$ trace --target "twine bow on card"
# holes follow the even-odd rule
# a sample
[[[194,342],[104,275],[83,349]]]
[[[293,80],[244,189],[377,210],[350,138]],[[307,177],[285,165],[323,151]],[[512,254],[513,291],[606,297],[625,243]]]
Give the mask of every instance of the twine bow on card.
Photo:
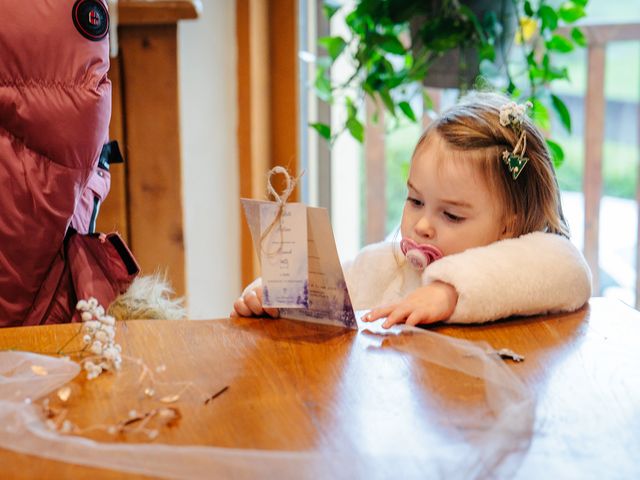
[[[260,241],[261,249],[265,239],[266,239],[274,228],[278,225],[282,228],[282,218],[285,206],[289,197],[293,191],[298,181],[304,172],[302,172],[298,177],[292,178],[287,169],[281,166],[275,166],[267,172],[267,189],[269,196],[273,197],[274,201],[278,206],[277,213],[273,220],[261,235]],[[285,178],[286,184],[284,191],[280,194],[276,191],[272,184],[272,177],[277,174],[283,174]],[[274,255],[278,253],[282,250],[283,242],[283,231],[280,227],[280,240],[278,248],[275,252],[265,252],[269,255]]]
[[[296,185],[300,177],[292,178],[287,169],[281,166],[274,166],[267,174],[267,190],[269,195],[273,197],[275,202],[279,204],[281,209],[282,209]],[[285,189],[280,196],[271,183],[272,176],[279,173],[285,175],[286,185]]]

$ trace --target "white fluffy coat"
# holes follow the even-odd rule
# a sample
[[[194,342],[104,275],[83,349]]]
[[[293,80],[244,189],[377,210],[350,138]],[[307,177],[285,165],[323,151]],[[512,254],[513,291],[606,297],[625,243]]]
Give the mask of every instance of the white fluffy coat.
[[[416,288],[437,280],[451,284],[456,290],[459,296],[455,310],[448,323],[480,323],[516,315],[530,315],[577,310],[587,302],[591,294],[591,273],[582,255],[569,240],[558,235],[540,232],[535,232],[513,239],[507,239],[482,247],[472,248],[461,253],[447,256],[431,264],[420,274],[405,261],[397,243],[385,242],[371,245],[363,249],[352,262],[343,265],[346,280],[355,310],[369,309],[398,301]]]

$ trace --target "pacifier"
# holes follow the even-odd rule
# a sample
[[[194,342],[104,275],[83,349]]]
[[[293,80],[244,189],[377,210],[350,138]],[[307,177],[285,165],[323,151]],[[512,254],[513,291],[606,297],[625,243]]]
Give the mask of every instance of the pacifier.
[[[430,264],[439,259],[443,256],[442,252],[436,247],[431,245],[420,245],[410,239],[405,238],[401,240],[400,245],[402,252],[411,266],[418,271],[422,271]]]

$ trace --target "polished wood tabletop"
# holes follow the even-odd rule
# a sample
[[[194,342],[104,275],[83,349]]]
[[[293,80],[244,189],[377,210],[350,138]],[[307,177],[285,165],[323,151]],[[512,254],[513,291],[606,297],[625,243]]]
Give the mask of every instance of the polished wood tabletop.
[[[446,369],[430,366],[392,349],[378,348],[381,340],[374,334],[288,320],[239,319],[198,321],[129,321],[117,323],[117,338],[125,356],[123,370],[116,375],[108,373],[88,382],[81,374],[71,382],[71,395],[65,404],[69,418],[78,425],[120,421],[132,410],[142,412],[160,404],[159,399],[179,410],[182,418],[172,427],[162,429],[154,440],[124,435],[118,441],[210,446],[267,450],[320,451],[343,445],[354,451],[381,452],[403,443],[419,452],[428,440],[429,418],[454,417],[478,406],[477,391],[465,392],[466,384]],[[486,342],[495,349],[508,348],[526,357],[523,362],[504,362],[522,382],[535,400],[535,419],[530,442],[513,477],[522,479],[553,478],[640,478],[640,313],[617,301],[597,298],[576,313],[510,320],[475,326],[436,326],[430,330],[452,337]],[[1,478],[143,478],[114,471],[73,465],[0,449]],[[67,325],[0,329],[0,348],[54,354],[78,331],[78,325]],[[404,471],[400,463],[395,478],[420,478],[420,472]],[[151,376],[155,381],[153,398],[144,393]],[[361,478],[381,478],[379,472],[360,471]],[[67,353],[79,347],[79,337],[64,347]],[[111,442],[104,432],[89,437]],[[63,402],[52,393],[50,402],[59,406]],[[135,359],[141,360],[151,373],[140,375],[144,368]],[[449,434],[439,433],[445,449]]]

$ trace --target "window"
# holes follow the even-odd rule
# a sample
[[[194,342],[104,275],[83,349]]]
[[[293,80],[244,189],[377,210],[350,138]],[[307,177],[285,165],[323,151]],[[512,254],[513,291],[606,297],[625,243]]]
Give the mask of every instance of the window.
[[[608,2],[604,0],[589,0],[587,24],[626,23],[622,42],[615,36],[604,46],[606,59],[604,74],[605,81],[604,128],[602,132],[602,199],[587,210],[587,222],[599,217],[599,231],[595,242],[599,268],[595,277],[598,288],[593,295],[614,296],[631,305],[638,305],[636,277],[638,266],[638,199],[640,192],[638,185],[639,158],[640,34],[640,11],[635,0]],[[317,178],[318,190],[331,193],[315,203],[330,208],[338,249],[342,259],[350,258],[365,244],[391,236],[399,223],[405,196],[405,185],[411,152],[422,129],[421,125],[403,122],[396,126],[386,118],[384,139],[380,146],[360,145],[348,135],[342,135],[323,159],[316,155],[317,169],[322,165],[326,173]],[[586,157],[594,157],[594,151],[586,152],[585,144],[598,150],[600,146],[585,141],[586,104],[593,104],[587,97],[589,77],[599,72],[588,71],[588,50],[584,49],[570,54],[566,59],[572,81],[555,90],[571,110],[573,124],[571,133],[564,131],[562,126],[552,123],[552,136],[560,141],[565,151],[565,162],[556,172],[562,190],[564,210],[571,228],[573,241],[580,248],[589,248],[589,239],[585,239],[584,174]],[[442,110],[456,101],[457,90],[433,91],[436,109]],[[322,25],[317,2],[301,0],[306,5],[313,4],[313,25]],[[348,65],[336,68],[332,73],[336,81],[349,74]],[[341,19],[338,13],[332,20],[330,27],[332,35],[340,32]],[[333,123],[343,114],[334,107],[330,113]],[[316,112],[302,121],[318,121]],[[597,165],[590,167],[590,175],[597,175]],[[326,147],[321,139],[315,151]],[[373,158],[383,151],[383,161]],[[325,23],[324,32],[320,36],[328,34],[329,28]],[[617,28],[604,27],[609,34]],[[307,97],[310,103],[317,104],[315,98]],[[372,222],[381,220],[377,225],[372,229]]]

